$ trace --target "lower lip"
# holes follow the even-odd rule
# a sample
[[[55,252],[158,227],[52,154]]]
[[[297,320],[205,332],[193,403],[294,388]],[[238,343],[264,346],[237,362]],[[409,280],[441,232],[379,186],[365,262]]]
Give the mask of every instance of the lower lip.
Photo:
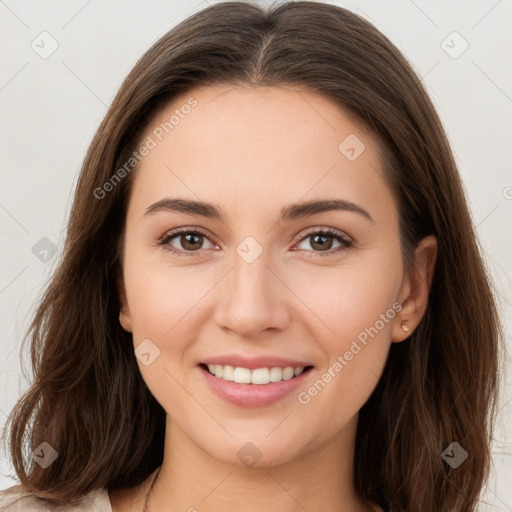
[[[260,385],[258,384],[240,384],[214,376],[201,366],[198,366],[199,371],[207,384],[213,392],[226,401],[234,405],[248,407],[260,407],[269,405],[278,401],[295,390],[304,383],[305,379],[308,378],[310,373],[313,368],[291,379],[278,382]]]

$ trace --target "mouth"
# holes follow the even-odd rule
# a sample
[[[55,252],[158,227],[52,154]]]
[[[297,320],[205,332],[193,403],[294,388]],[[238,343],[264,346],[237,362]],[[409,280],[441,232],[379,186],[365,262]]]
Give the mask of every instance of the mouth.
[[[203,371],[223,381],[230,382],[236,384],[254,386],[263,386],[286,381],[292,380],[311,371],[314,368],[311,364],[303,367],[295,367],[289,366],[283,367],[277,366],[252,369],[241,367],[236,367],[229,365],[223,365],[200,363],[199,366]]]

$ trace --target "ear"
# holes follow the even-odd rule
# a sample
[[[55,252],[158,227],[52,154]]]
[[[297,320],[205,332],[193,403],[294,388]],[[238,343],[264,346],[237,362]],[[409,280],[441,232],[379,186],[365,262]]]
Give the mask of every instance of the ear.
[[[438,246],[437,239],[434,235],[430,235],[421,240],[416,249],[415,254],[415,262],[409,275],[405,277],[401,287],[399,296],[402,308],[397,316],[393,326],[392,337],[392,342],[399,342],[403,341],[409,337],[420,322],[424,315],[428,305],[429,292],[432,283],[437,256]],[[404,331],[402,325],[408,326],[408,330]]]
[[[123,277],[120,272],[117,278],[117,286],[119,297],[121,311],[120,309],[119,321],[124,330],[128,332],[132,332],[132,328],[131,317],[127,301],[126,294]]]

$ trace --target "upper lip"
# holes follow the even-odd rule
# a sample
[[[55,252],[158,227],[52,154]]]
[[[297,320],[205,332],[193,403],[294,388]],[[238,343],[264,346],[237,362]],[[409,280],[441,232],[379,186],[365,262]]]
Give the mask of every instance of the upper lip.
[[[241,367],[249,369],[281,367],[291,367],[295,368],[300,367],[313,366],[306,362],[283,358],[271,355],[263,355],[255,357],[250,357],[233,354],[229,354],[227,355],[220,355],[208,358],[200,362],[207,365],[230,365],[234,367]]]

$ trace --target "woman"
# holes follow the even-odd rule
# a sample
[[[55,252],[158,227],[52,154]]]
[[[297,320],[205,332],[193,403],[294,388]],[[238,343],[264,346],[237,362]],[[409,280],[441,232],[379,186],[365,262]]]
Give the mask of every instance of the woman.
[[[4,510],[43,510],[51,503],[58,510],[157,511],[161,510],[454,511],[474,511],[488,472],[496,398],[501,330],[491,289],[454,160],[441,123],[417,76],[397,49],[374,26],[343,8],[315,2],[291,2],[267,10],[249,3],[225,2],[203,9],[167,33],[138,62],[121,87],[89,148],[76,190],[63,257],[34,318],[30,332],[36,379],[8,417],[10,453],[21,484],[3,492]]]

